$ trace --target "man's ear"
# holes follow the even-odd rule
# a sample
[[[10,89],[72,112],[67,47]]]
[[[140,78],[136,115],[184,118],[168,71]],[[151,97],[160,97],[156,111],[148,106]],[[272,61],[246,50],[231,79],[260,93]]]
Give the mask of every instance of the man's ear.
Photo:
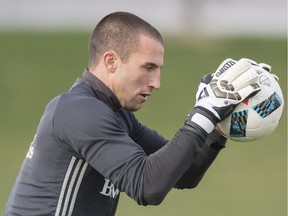
[[[112,72],[116,72],[115,71],[117,67],[117,58],[118,58],[117,54],[113,51],[112,50],[110,51],[105,52],[103,56],[105,65],[108,71]]]

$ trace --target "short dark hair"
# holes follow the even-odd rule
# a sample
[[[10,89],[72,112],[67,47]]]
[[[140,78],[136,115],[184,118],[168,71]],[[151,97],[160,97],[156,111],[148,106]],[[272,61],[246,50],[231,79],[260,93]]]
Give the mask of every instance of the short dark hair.
[[[97,64],[101,57],[106,51],[110,49],[115,51],[120,57],[123,62],[128,59],[130,53],[137,47],[139,40],[140,34],[144,34],[157,40],[164,45],[163,39],[159,31],[147,22],[139,17],[131,13],[125,12],[114,12],[106,16],[97,24],[95,28],[91,34],[89,44],[89,53],[90,57],[89,61],[89,67],[91,67],[96,64]]]

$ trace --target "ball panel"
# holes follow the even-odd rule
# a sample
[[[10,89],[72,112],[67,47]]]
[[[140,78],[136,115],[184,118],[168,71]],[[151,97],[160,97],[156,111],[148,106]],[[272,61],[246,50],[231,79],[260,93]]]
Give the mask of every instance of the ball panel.
[[[231,115],[230,122],[230,136],[233,137],[246,137],[246,129],[247,125],[248,109],[246,109],[241,111],[235,112],[234,111]]]
[[[275,92],[265,100],[260,103],[253,106],[252,107],[260,116],[260,117],[264,118],[266,117],[275,111],[282,103],[281,99],[277,93]]]

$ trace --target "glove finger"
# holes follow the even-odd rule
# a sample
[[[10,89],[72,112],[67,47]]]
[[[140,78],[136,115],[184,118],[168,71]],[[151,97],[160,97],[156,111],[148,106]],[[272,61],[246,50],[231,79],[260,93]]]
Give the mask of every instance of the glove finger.
[[[228,81],[228,83],[233,81],[238,77],[243,74],[243,73],[251,68],[251,63],[250,63],[245,59],[241,59],[237,62],[220,76],[219,79]]]
[[[228,58],[224,60],[220,65],[215,72],[215,73],[212,74],[214,80],[215,78],[217,79],[222,76],[223,73],[237,63],[238,62],[230,58]]]
[[[278,83],[279,80],[279,77],[277,75],[273,74],[271,74],[275,79]]]
[[[210,73],[205,75],[204,75],[201,80],[201,83],[209,84],[211,82],[212,78],[212,74]]]
[[[255,61],[248,58],[241,58],[247,60],[249,62],[253,65],[257,65],[259,64]]]
[[[240,102],[247,98],[247,97],[252,96],[252,94],[257,92],[261,90],[260,85],[259,87],[258,83],[252,83],[252,84],[243,88],[238,91],[237,91],[236,95],[237,94],[240,96],[239,101]]]
[[[246,71],[229,84],[228,82],[229,88],[233,91],[238,91],[238,90],[251,84],[256,82],[258,79],[259,75],[256,70],[255,70],[251,68],[250,69]]]
[[[272,67],[269,65],[265,63],[259,63],[259,67],[260,67],[269,72],[271,72]]]

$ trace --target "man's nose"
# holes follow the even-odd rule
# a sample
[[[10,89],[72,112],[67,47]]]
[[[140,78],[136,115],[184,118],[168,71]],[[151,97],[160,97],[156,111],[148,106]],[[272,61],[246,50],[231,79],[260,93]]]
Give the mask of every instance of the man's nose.
[[[158,75],[154,77],[153,80],[150,81],[150,86],[157,90],[160,89],[160,84],[161,86],[160,82],[161,84],[160,78],[160,74],[161,73],[157,74]]]

